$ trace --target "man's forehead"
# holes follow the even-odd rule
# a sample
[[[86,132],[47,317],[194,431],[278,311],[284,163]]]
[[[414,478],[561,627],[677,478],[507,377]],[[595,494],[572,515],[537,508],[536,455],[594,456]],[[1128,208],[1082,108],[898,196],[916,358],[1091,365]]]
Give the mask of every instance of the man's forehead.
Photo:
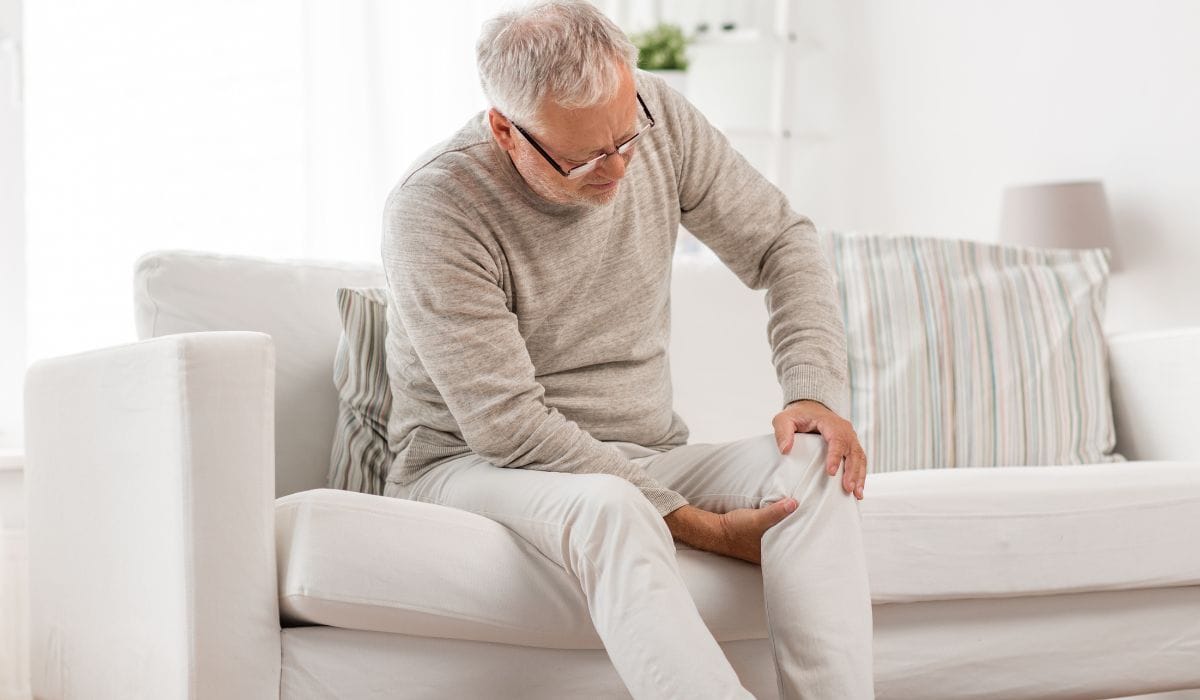
[[[563,155],[590,155],[604,151],[623,137],[631,134],[637,127],[638,105],[635,95],[631,104],[618,111],[608,110],[602,115],[593,109],[590,114],[569,113],[577,111],[569,111],[554,123],[546,122],[551,129],[549,136],[562,145],[564,151]]]

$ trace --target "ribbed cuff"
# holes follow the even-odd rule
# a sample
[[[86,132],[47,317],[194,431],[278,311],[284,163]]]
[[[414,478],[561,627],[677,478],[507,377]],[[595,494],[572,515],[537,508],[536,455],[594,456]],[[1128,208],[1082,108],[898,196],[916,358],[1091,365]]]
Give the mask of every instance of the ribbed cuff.
[[[690,503],[682,495],[664,486],[645,471],[643,467],[628,460],[614,448],[608,447],[608,453],[613,459],[613,467],[602,470],[621,476],[638,488],[654,507],[660,515],[664,517],[672,511]]]
[[[832,375],[829,370],[808,365],[800,365],[786,369],[782,376],[781,386],[783,391],[783,407],[792,402],[806,399],[819,401],[842,418],[848,418],[847,413],[849,408],[848,391],[845,382]]]
[[[674,491],[664,487],[641,487],[642,492],[656,509],[660,515],[664,517],[671,512],[685,505],[689,505],[689,501],[680,494]]]

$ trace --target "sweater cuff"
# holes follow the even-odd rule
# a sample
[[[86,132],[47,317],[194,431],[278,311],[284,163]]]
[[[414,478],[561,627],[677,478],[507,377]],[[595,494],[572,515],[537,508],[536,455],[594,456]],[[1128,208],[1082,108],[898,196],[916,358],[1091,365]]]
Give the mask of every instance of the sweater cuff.
[[[689,504],[686,498],[677,492],[664,486],[645,471],[643,467],[639,466],[625,458],[614,448],[610,453],[615,461],[613,469],[604,471],[622,476],[639,489],[660,515],[664,517],[672,511]]]
[[[641,486],[641,491],[656,509],[660,516],[664,517],[673,511],[689,503],[689,501],[680,494],[663,486]]]
[[[800,365],[784,370],[780,383],[783,391],[783,407],[793,402],[806,399],[820,402],[842,418],[848,418],[847,413],[849,406],[847,387],[826,369],[808,365]]]

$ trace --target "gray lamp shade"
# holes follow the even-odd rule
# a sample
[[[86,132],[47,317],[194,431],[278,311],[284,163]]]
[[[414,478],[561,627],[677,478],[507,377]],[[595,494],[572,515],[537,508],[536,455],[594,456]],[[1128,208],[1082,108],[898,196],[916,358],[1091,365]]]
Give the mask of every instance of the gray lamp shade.
[[[1079,181],[1006,187],[1003,198],[999,242],[1013,245],[1054,248],[1109,248],[1111,252],[1110,270],[1116,272],[1119,266],[1113,225],[1103,185],[1101,181]]]

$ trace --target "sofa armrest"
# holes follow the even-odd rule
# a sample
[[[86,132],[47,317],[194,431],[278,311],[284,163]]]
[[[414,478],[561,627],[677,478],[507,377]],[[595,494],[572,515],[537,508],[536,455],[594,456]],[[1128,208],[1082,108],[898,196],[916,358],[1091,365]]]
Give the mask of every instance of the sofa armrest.
[[[1200,414],[1200,326],[1165,330],[1121,333],[1108,337],[1110,372],[1115,429],[1117,438],[1116,451],[1131,460],[1200,460],[1200,431],[1196,428]]]
[[[280,632],[274,548],[274,348],[269,335],[251,332],[202,332],[175,335],[38,361],[26,372],[25,391],[32,691],[36,698],[278,698],[280,670]]]

